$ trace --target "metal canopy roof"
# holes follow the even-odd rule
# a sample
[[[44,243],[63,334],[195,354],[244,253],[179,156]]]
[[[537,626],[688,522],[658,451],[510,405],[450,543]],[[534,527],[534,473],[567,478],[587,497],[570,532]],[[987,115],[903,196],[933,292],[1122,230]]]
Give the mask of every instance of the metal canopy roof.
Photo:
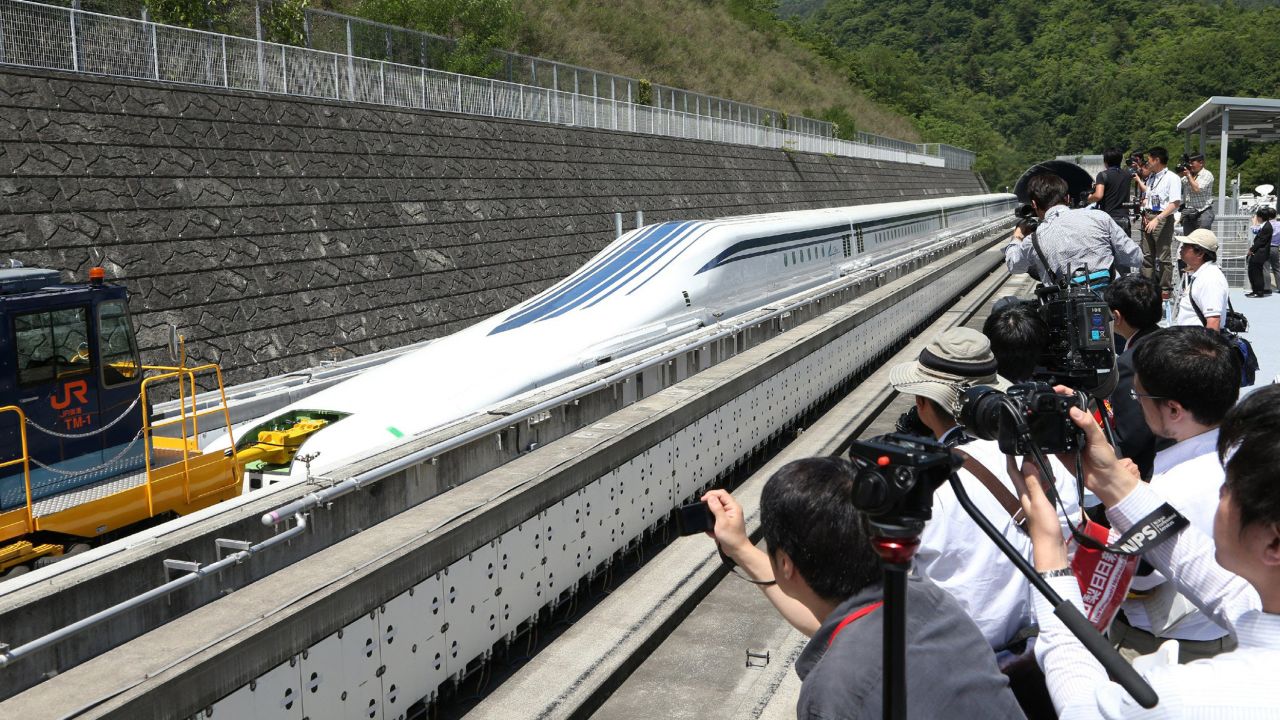
[[[1178,130],[1188,133],[1214,134],[1220,136],[1223,132],[1225,119],[1226,133],[1231,139],[1246,139],[1260,141],[1280,141],[1280,99],[1266,98],[1249,98],[1222,96],[1214,96],[1209,98],[1179,123]]]

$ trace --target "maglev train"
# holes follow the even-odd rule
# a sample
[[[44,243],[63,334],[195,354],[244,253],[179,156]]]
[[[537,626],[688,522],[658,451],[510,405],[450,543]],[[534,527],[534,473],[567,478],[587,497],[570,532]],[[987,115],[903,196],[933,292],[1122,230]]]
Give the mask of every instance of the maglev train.
[[[970,224],[1012,209],[1013,195],[990,194],[647,225],[618,237],[579,270],[534,297],[477,324],[286,407],[255,425],[236,441],[241,449],[271,436],[263,434],[309,423],[314,430],[296,449],[297,456],[314,454],[309,471],[317,477],[371,454],[475,414],[528,391],[787,297],[869,264],[943,228]],[[307,471],[300,461],[260,467],[267,482],[304,478]]]

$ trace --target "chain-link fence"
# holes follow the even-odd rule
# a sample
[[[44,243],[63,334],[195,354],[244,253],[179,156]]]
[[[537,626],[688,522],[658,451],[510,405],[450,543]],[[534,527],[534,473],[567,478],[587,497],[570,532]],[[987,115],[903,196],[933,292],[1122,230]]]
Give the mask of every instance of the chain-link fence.
[[[0,63],[263,92],[278,93],[670,136],[937,166],[944,166],[944,159],[915,151],[875,146],[766,125],[681,112],[677,110],[497,80],[465,76],[413,66],[302,48],[17,0],[0,0]]]

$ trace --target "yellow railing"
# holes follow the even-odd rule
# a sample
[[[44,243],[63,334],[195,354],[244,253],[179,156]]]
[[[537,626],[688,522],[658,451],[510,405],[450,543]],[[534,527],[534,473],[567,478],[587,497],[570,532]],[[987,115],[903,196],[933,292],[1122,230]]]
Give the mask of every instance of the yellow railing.
[[[18,418],[22,457],[9,461],[0,464],[0,469],[21,463],[23,467],[26,502],[26,520],[28,532],[34,531],[34,522],[30,472],[30,460],[27,441],[25,413],[17,406],[12,405],[0,407],[0,413],[7,412],[17,413]]]
[[[214,363],[193,367],[185,367],[185,357],[182,365],[176,366],[144,366],[144,370],[160,373],[143,379],[141,386],[143,419],[142,426],[144,438],[146,470],[148,479],[146,494],[149,515],[154,515],[154,507],[151,487],[153,434],[155,430],[178,424],[182,448],[184,475],[184,497],[188,503],[192,502],[190,483],[190,461],[192,440],[199,437],[199,417],[222,412],[233,455],[235,446],[220,366]],[[179,416],[153,424],[150,420],[150,408],[146,398],[149,387],[176,378],[179,386]],[[211,372],[215,375],[221,404],[201,411],[196,408],[196,374]],[[192,431],[188,436],[188,423]]]

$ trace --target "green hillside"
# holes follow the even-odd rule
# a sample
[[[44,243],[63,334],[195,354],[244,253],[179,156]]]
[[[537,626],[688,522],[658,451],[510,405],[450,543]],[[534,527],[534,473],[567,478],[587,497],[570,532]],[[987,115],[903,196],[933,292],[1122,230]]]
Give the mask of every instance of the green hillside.
[[[1062,153],[1096,152],[1111,144],[1135,148],[1165,143],[1175,154],[1184,146],[1175,124],[1211,95],[1275,96],[1280,85],[1280,9],[1274,4],[1172,0],[1160,3],[1117,0],[1083,3],[1073,0],[783,0],[776,12],[793,18],[797,32],[844,64],[874,98],[915,118],[926,141],[949,142],[978,150],[981,170],[992,184],[1007,184],[1029,162]],[[1280,145],[1254,146],[1233,143],[1229,150],[1246,186],[1280,180]]]

